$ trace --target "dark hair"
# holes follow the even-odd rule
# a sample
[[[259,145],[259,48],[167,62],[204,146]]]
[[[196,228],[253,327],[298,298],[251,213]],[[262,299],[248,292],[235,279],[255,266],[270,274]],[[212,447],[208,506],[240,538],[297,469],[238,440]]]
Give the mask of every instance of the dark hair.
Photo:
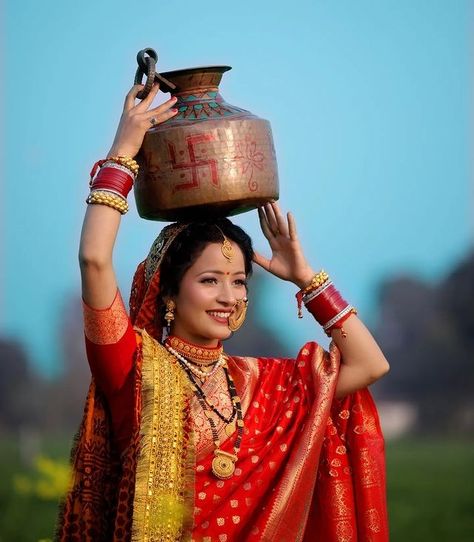
[[[193,222],[177,235],[167,251],[160,266],[160,293],[157,300],[158,304],[158,314],[163,317],[164,300],[178,294],[181,281],[185,273],[194,263],[209,243],[223,243],[223,234],[230,240],[236,243],[242,251],[244,257],[245,271],[247,277],[251,276],[253,251],[251,239],[244,230],[227,219],[223,218],[211,221]]]

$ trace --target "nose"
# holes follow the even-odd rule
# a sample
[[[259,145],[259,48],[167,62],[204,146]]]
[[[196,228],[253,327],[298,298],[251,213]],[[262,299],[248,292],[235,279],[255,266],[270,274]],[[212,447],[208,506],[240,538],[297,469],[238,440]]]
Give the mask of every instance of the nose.
[[[219,291],[217,299],[218,302],[226,306],[231,306],[235,304],[237,300],[232,284],[230,282],[224,281]]]

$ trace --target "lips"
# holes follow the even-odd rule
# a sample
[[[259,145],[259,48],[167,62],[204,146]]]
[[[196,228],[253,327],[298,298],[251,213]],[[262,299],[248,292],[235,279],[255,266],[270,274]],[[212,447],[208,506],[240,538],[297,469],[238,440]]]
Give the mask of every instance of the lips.
[[[228,323],[228,319],[231,313],[232,312],[224,311],[207,311],[207,314],[214,320],[218,322],[223,324],[227,324]]]

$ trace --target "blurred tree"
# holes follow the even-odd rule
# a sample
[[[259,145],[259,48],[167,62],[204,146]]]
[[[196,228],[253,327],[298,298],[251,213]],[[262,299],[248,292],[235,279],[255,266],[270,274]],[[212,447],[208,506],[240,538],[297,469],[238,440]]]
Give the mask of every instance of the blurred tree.
[[[46,416],[49,429],[70,432],[76,429],[80,422],[88,387],[91,377],[85,351],[82,312],[82,302],[80,296],[71,296],[65,303],[62,310],[61,325],[59,332],[59,338],[62,349],[62,371],[59,377],[48,385],[48,396],[46,400]]]
[[[40,419],[37,410],[38,403],[33,392],[39,385],[39,378],[32,373],[25,351],[19,342],[0,338],[0,432],[13,432],[26,425],[36,425]]]
[[[445,280],[435,286],[429,286],[418,280],[410,278],[398,278],[387,281],[381,288],[380,305],[380,321],[375,334],[391,365],[390,375],[377,385],[377,393],[385,398],[410,401],[419,407],[419,422],[417,431],[474,431],[474,312],[472,308],[474,297],[474,254],[470,254],[464,261],[457,265]]]

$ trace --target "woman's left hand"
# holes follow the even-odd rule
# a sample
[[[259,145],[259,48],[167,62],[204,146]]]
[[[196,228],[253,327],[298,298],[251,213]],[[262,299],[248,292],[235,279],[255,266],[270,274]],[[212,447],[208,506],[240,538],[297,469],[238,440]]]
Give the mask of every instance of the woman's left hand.
[[[269,203],[258,209],[259,218],[262,231],[269,243],[272,251],[272,258],[268,259],[255,251],[253,261],[280,279],[292,282],[300,288],[307,286],[315,274],[305,258],[301,245],[297,237],[296,224],[292,213],[287,213],[286,220],[277,203]]]

